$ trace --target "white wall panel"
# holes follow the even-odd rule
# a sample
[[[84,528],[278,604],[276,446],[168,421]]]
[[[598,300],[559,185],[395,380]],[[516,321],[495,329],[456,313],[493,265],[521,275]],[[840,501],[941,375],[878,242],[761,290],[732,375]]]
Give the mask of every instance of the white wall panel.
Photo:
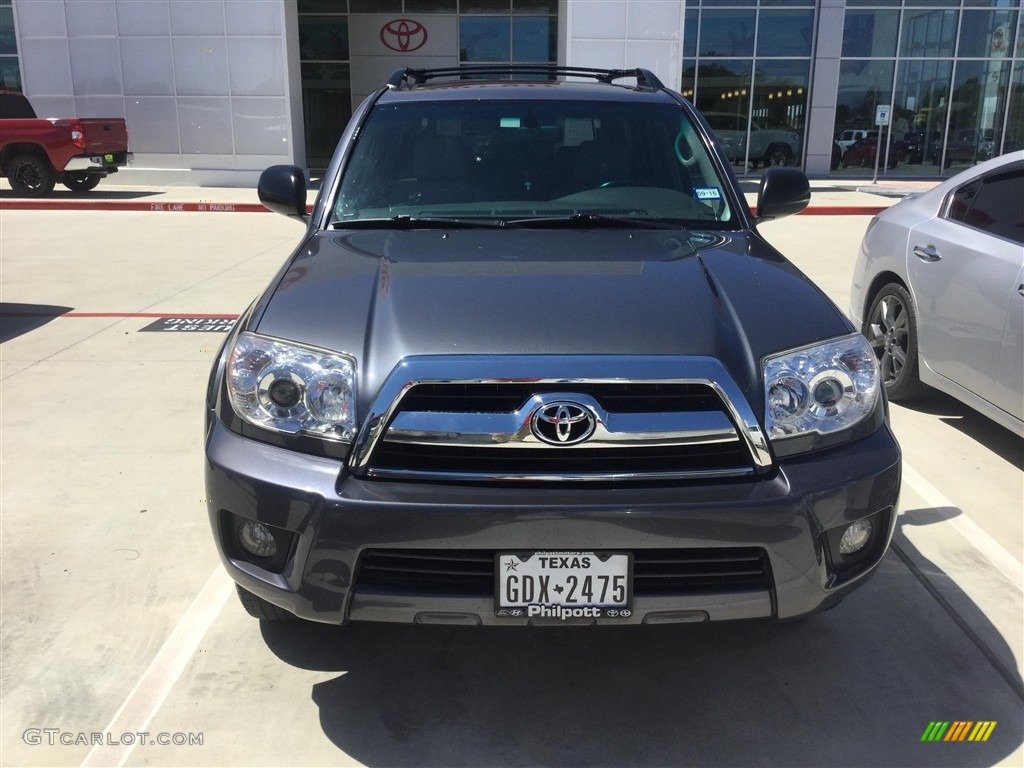
[[[211,154],[232,154],[234,149],[230,101],[222,98],[198,98],[178,97],[178,118],[182,155]]]
[[[560,51],[564,48],[566,65],[602,68],[626,68],[641,67],[649,69],[669,87],[678,90],[681,79],[682,57],[681,34],[685,0],[567,0],[565,4],[565,32]]]
[[[63,0],[17,0],[17,20],[19,37],[23,40],[31,38],[44,37],[57,37],[66,38],[68,34],[64,4]]]
[[[286,87],[284,66],[283,43],[280,38],[260,37],[229,37],[227,41],[228,45],[229,82],[230,92],[233,96],[284,96]]]
[[[117,26],[118,33],[122,38],[128,36],[168,36],[170,32],[170,12],[168,0],[117,0],[116,6]]]
[[[178,96],[229,96],[229,85],[226,42],[225,37],[173,37],[172,44],[176,90]]]
[[[24,39],[20,41],[23,87],[27,96],[66,96],[73,95],[69,44],[67,38],[54,38],[52,39]]]
[[[116,8],[114,0],[73,0],[65,4],[67,33],[70,38],[88,36],[97,36],[116,37],[118,28],[116,14]]]
[[[125,96],[173,96],[175,92],[175,79],[170,37],[125,37],[119,41],[124,90]]]
[[[141,96],[125,98],[126,117],[129,127],[129,142],[138,159],[139,153],[160,153],[176,155],[180,154],[177,107],[177,100],[172,97],[150,97]]]
[[[281,155],[287,150],[289,131],[286,110],[287,104],[285,98],[232,98],[232,120],[235,139],[235,152],[239,155]]]
[[[221,35],[225,34],[225,8],[222,0],[172,0],[170,4],[171,34],[176,36],[181,35],[193,35],[200,36]]]
[[[86,38],[71,38],[69,42],[73,93],[78,96],[107,95],[123,95],[121,64],[117,37],[98,38],[88,37]]]
[[[243,35],[280,36],[283,30],[282,5],[278,0],[227,0],[225,5],[226,31],[227,35]],[[288,10],[296,6],[289,4]]]

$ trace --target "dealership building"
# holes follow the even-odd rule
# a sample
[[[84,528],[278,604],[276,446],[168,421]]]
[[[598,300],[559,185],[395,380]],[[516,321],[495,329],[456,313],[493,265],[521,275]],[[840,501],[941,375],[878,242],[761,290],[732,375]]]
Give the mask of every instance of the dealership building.
[[[881,129],[889,165],[880,174],[934,178],[950,175],[981,159],[1024,147],[1024,47],[1021,0],[551,0],[0,0],[0,76],[3,88],[24,91],[40,116],[125,117],[135,161],[120,181],[250,185],[267,165],[289,163],[314,171],[324,168],[351,112],[399,67],[448,67],[464,63],[548,63],[575,67],[646,68],[697,105],[717,130],[738,133],[747,149],[734,166],[738,174],[759,174],[771,157],[759,156],[758,132],[784,132],[798,139],[784,162],[800,166],[814,178],[872,175],[873,167],[836,164],[837,152]]]

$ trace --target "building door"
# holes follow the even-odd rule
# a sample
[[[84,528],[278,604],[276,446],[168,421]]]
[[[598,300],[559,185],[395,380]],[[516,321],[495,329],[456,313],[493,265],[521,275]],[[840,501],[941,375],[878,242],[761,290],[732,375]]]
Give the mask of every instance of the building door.
[[[322,0],[300,0],[298,4],[300,58],[307,167],[314,172],[325,169],[351,114],[351,76],[349,46],[349,19],[346,2],[326,2]]]

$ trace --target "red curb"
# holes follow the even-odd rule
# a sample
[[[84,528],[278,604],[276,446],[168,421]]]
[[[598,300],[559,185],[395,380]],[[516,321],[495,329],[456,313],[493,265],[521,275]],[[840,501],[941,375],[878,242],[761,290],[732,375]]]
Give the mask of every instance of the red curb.
[[[107,200],[85,201],[6,200],[0,200],[0,210],[64,210],[81,211],[86,210],[109,211],[168,212],[234,212],[257,213],[270,212],[260,203],[172,202],[112,201]]]
[[[54,201],[32,200],[0,200],[0,210],[48,210],[55,211],[62,210],[81,211],[86,210],[109,211],[164,212],[216,212],[239,213],[265,213],[270,212],[260,203],[168,202],[110,201]],[[875,216],[889,206],[823,206],[809,206],[798,215],[840,216],[861,215]]]

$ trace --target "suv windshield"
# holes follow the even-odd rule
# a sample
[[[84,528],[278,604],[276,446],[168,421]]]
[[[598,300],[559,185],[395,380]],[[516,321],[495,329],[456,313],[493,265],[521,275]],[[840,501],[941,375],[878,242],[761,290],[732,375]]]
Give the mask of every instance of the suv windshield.
[[[399,217],[404,224],[444,220],[487,226],[551,226],[563,218],[567,226],[650,225],[711,227],[733,221],[725,188],[682,106],[608,102],[539,100],[458,101],[442,100],[378,104],[362,129],[343,176],[331,222],[335,227],[366,226]]]

